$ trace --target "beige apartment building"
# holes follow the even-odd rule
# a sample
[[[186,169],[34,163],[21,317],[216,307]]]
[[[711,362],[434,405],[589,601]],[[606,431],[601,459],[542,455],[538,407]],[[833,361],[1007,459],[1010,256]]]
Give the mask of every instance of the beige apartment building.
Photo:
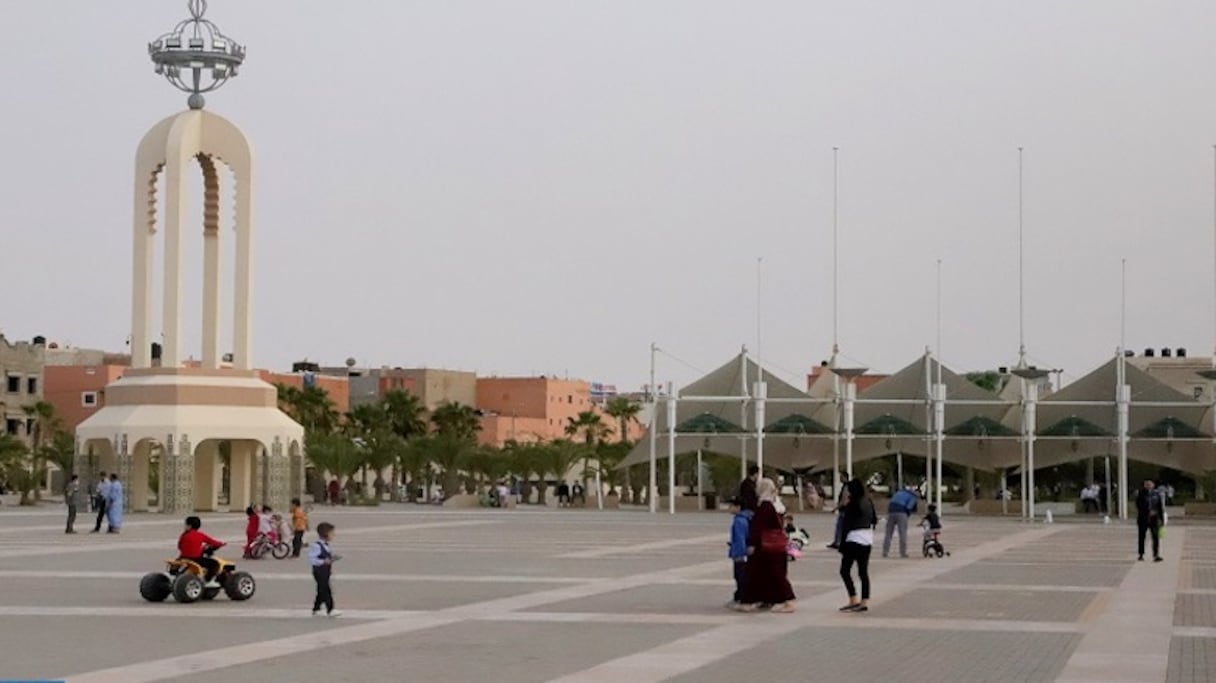
[[[25,409],[33,406],[43,399],[43,383],[46,345],[45,339],[38,337],[28,342],[23,341],[11,342],[0,332],[0,388],[0,414],[5,432],[25,440],[29,439],[33,430],[33,420],[26,415]]]

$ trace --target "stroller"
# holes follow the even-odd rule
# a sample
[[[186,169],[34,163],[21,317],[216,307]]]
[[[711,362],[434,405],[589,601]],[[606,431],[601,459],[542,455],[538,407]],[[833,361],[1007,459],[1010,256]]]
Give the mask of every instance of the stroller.
[[[929,523],[926,519],[921,525],[923,532],[922,551],[925,558],[936,556],[938,559],[944,556],[949,557],[950,553],[944,549],[944,547],[940,540],[942,528],[932,529]]]

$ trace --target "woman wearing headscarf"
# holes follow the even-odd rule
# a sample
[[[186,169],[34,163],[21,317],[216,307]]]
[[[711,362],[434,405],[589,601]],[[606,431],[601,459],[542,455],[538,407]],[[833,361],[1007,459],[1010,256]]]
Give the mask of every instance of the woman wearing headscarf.
[[[847,502],[842,510],[840,536],[837,540],[842,557],[840,571],[849,599],[848,604],[839,610],[843,612],[864,612],[868,610],[868,601],[870,597],[870,581],[868,573],[868,565],[873,544],[873,530],[877,522],[877,514],[861,480],[852,478],[847,484]],[[861,587],[861,595],[859,600],[852,576],[852,567],[856,563]]]
[[[772,605],[772,611],[778,613],[789,613],[795,610],[795,596],[787,577],[788,568],[787,549],[788,539],[785,534],[781,517],[777,510],[778,490],[774,481],[766,478],[760,480],[757,485],[758,507],[750,525],[748,545],[750,554],[746,565],[743,595],[738,610],[747,612],[755,611],[759,605]]]

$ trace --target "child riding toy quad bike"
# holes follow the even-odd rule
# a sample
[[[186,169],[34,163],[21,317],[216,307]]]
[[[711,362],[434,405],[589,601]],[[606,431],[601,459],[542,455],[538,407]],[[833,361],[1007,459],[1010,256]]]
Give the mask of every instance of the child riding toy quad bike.
[[[223,589],[232,600],[243,601],[252,597],[257,587],[252,576],[245,572],[238,572],[234,563],[213,557],[214,551],[226,544],[201,532],[202,522],[198,516],[190,516],[185,519],[185,528],[178,540],[179,557],[166,561],[166,571],[146,574],[140,581],[140,595],[149,602],[162,602],[171,594],[179,603],[190,603],[200,600],[213,600]]]
[[[178,603],[192,603],[198,600],[213,600],[222,589],[232,601],[244,601],[252,597],[256,590],[256,582],[248,572],[236,571],[235,563],[213,557],[218,566],[212,582],[205,582],[206,568],[192,559],[177,558],[166,561],[166,571],[148,573],[140,581],[140,594],[146,600],[152,602],[162,602],[172,595]],[[215,549],[207,548],[203,556],[210,558]]]

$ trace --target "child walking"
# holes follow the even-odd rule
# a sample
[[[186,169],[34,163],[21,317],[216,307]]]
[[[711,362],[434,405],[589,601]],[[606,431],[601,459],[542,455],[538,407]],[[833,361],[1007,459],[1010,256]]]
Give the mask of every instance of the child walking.
[[[322,604],[326,609],[326,616],[333,617],[340,616],[340,612],[334,609],[334,602],[330,583],[333,563],[341,558],[332,552],[330,545],[334,536],[334,525],[324,522],[317,525],[317,531],[318,539],[309,545],[309,558],[316,585],[316,594],[312,612],[312,616],[320,616]]]
[[[293,536],[292,541],[292,558],[299,558],[303,544],[303,537],[308,528],[308,519],[307,514],[301,503],[300,499],[294,497],[291,502],[292,506],[291,511]]]
[[[741,603],[745,572],[748,555],[748,541],[751,521],[753,516],[753,511],[742,509],[742,502],[739,498],[735,498],[730,501],[729,506],[730,511],[733,515],[731,529],[728,555],[733,565],[733,576],[735,583],[735,590],[732,601],[728,602],[726,606],[729,610],[737,608]]]

